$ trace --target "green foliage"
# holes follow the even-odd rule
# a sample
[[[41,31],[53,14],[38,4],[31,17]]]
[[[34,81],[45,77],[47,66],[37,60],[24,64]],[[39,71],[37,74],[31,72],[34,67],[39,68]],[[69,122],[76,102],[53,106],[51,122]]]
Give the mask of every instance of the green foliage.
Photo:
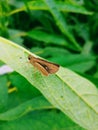
[[[98,45],[98,7],[97,9],[98,2],[93,0],[87,2],[86,0],[82,1],[76,0],[29,0],[25,0],[21,1],[17,0],[1,0],[0,3],[0,60],[0,65],[7,64],[15,71],[11,73],[7,73],[0,75],[0,126],[0,130],[39,130],[43,128],[43,130],[63,130],[82,130],[86,129],[91,130],[98,130],[98,89],[97,91],[98,83],[98,67],[97,63],[98,59],[98,49],[97,51]],[[25,48],[38,55],[48,60],[59,64],[62,66],[59,70],[55,75],[51,75],[47,77],[44,76],[30,64],[29,65],[27,55],[31,53],[25,49]],[[8,39],[11,41],[1,38],[3,37]],[[87,80],[87,79],[91,80],[94,84]],[[0,66],[0,74],[2,70]],[[78,74],[74,73],[77,72]],[[82,75],[83,77],[79,76]]]

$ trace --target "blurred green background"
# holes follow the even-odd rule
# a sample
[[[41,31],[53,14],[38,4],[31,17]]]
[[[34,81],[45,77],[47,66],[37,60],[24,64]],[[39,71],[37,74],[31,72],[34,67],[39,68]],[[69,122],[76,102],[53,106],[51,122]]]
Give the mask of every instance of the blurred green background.
[[[66,67],[76,72],[92,81],[98,87],[98,67],[97,63],[98,59],[97,53],[98,54],[98,0],[89,0],[91,1],[85,0],[0,0],[0,36],[8,39],[24,47],[34,53],[48,60],[56,63],[64,67]],[[35,107],[35,111],[32,109],[25,112],[23,109],[23,113],[27,113],[26,116],[21,117],[16,120],[10,121],[11,119],[4,121],[1,118],[0,125],[0,130],[6,130],[4,129],[11,130],[39,130],[43,127],[43,130],[82,130],[82,128],[73,122],[67,117],[59,111],[51,107],[51,110],[48,105],[44,104],[48,110],[43,107],[39,109]],[[33,87],[21,76],[17,72],[7,73],[7,70],[4,75],[1,68],[0,71],[0,114],[11,109],[15,108],[25,102],[30,101],[34,98],[35,102],[41,99],[42,96],[40,92]],[[0,68],[5,64],[0,60]],[[34,105],[37,106],[37,103]]]

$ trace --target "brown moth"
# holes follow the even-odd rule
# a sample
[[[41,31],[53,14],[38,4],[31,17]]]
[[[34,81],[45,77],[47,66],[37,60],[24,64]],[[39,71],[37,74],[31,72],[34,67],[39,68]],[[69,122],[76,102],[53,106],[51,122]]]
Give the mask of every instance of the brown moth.
[[[31,55],[29,55],[28,58],[31,64],[39,70],[43,75],[48,76],[49,74],[53,74],[57,72],[59,69],[59,65],[54,63],[49,62],[45,60],[38,58],[35,57]]]

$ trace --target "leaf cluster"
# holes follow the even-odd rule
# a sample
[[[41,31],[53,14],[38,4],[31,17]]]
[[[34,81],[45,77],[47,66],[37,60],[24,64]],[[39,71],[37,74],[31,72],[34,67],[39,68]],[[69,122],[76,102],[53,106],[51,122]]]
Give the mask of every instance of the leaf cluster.
[[[97,53],[98,54],[98,11],[98,2],[94,0],[89,1],[85,0],[32,0],[1,0],[0,3],[0,60],[0,72],[2,67],[5,63],[9,65],[14,71],[10,73],[1,74],[0,77],[0,130],[39,130],[43,127],[43,130],[82,130],[86,129],[91,130],[98,130],[98,100],[97,102],[98,94],[97,88],[98,86],[98,67],[97,63],[98,59]],[[27,57],[29,53],[26,49],[39,56],[56,63],[61,65],[60,70],[56,75],[52,75],[48,77],[45,77],[39,73],[41,72],[35,70],[31,65],[28,65]],[[11,41],[1,38],[3,37],[8,39]],[[15,42],[16,44],[12,44]],[[79,74],[73,73],[75,72]],[[19,47],[22,46],[23,48]],[[86,80],[89,79],[90,81]]]

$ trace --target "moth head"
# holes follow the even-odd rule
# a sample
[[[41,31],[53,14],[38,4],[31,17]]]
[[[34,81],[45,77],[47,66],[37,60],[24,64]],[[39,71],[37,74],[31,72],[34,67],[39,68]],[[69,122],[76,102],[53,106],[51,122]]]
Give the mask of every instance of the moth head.
[[[32,59],[32,55],[29,55],[28,58],[30,61]]]

